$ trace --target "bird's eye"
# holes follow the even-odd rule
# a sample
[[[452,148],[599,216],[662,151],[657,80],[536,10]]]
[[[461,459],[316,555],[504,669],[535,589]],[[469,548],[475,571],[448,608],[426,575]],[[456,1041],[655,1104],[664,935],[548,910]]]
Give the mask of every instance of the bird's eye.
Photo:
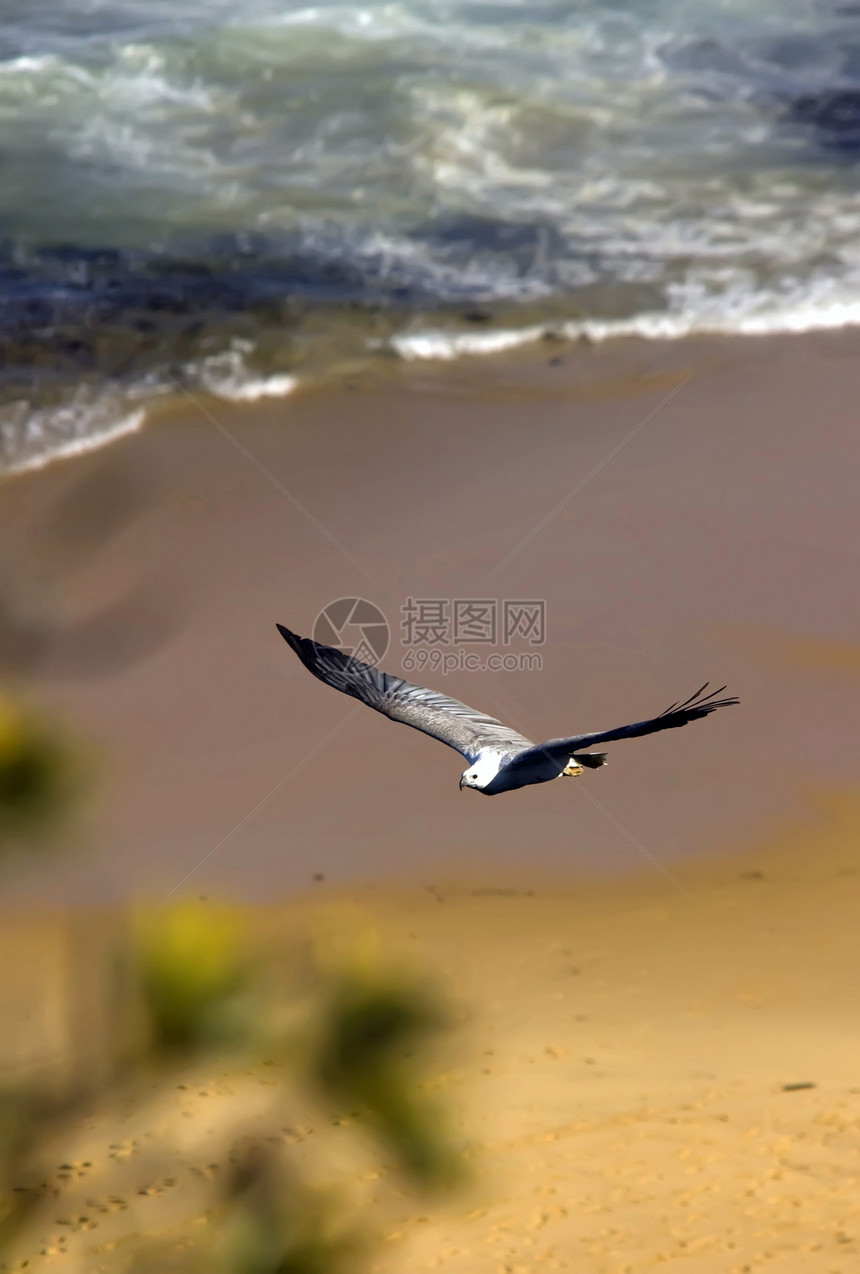
[[[477,779],[478,776],[477,773],[474,773],[469,776],[472,779]]]

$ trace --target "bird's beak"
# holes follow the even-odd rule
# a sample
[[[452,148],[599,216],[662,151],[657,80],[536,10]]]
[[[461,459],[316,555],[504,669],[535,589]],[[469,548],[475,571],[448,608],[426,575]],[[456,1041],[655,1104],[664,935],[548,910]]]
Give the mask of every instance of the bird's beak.
[[[463,791],[464,785],[464,780],[462,776],[459,782],[459,790]]]

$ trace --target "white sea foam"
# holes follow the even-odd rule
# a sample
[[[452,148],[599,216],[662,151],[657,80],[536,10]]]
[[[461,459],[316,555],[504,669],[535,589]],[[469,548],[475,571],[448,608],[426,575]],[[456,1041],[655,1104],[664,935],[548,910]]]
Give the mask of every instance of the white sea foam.
[[[170,393],[174,387],[153,374],[121,390],[97,386],[80,389],[64,402],[43,407],[34,407],[24,400],[0,408],[0,474],[12,474],[40,468],[54,460],[76,456],[102,447],[141,428],[146,421],[148,404],[156,398]],[[238,403],[249,403],[290,394],[297,386],[297,378],[287,374],[262,375],[249,369],[245,359],[248,343],[240,342],[231,349],[185,369],[190,378],[198,380],[202,389],[223,400]]]
[[[54,54],[45,54],[37,56],[22,56],[4,61],[0,61],[0,75],[10,76],[31,74],[53,69],[58,65],[60,60]]]
[[[463,355],[475,355],[496,353],[538,340],[546,329],[538,324],[518,329],[504,329],[480,332],[454,332],[436,328],[398,334],[391,338],[390,344],[401,357],[407,360],[452,360]]]
[[[261,375],[248,367],[246,355],[254,348],[249,341],[234,340],[231,348],[205,360],[199,368],[199,379],[203,388],[217,397],[234,402],[256,402],[263,398],[286,396],[297,387],[297,377],[284,373]]]
[[[495,354],[533,343],[551,334],[572,341],[584,339],[598,344],[614,338],[635,337],[652,340],[677,339],[694,334],[737,335],[773,335],[839,329],[860,324],[860,299],[822,305],[811,302],[787,309],[775,304],[762,306],[740,314],[731,312],[690,313],[652,312],[612,320],[573,320],[478,332],[464,332],[431,327],[397,334],[391,338],[390,345],[403,360],[451,361],[463,356]]]
[[[53,461],[83,454],[100,448],[141,428],[146,418],[146,409],[137,409],[120,416],[108,425],[100,424],[96,427],[91,418],[79,413],[75,418],[75,424],[81,431],[63,439],[60,433],[47,442],[47,450],[13,457],[5,471],[9,475],[43,468]],[[58,415],[65,414],[69,419],[70,409],[63,412],[56,410],[32,413],[33,423],[51,429],[59,424]],[[100,422],[106,413],[101,410],[98,414]]]
[[[221,398],[236,402],[256,402],[263,398],[286,396],[297,387],[298,382],[295,377],[285,374],[280,374],[242,382],[226,381],[216,381],[209,385],[210,392]]]
[[[415,37],[431,40],[457,39],[462,44],[475,44],[485,47],[502,44],[504,37],[488,31],[474,31],[455,21],[446,23],[427,8],[396,4],[360,8],[346,5],[311,6],[277,14],[261,22],[261,28],[316,29],[336,34],[349,39],[376,42]]]

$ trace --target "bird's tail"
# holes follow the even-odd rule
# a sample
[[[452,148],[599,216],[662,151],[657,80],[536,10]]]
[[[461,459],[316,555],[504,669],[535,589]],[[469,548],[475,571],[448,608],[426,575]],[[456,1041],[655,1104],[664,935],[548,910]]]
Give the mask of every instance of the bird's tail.
[[[583,767],[595,769],[602,767],[608,762],[608,753],[580,753],[573,755],[572,760]]]

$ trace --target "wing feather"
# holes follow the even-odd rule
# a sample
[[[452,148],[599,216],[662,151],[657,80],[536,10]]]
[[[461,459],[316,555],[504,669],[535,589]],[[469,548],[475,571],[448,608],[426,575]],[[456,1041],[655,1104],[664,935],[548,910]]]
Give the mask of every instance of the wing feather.
[[[356,699],[393,720],[411,726],[452,747],[473,763],[481,751],[488,748],[513,755],[534,746],[533,742],[489,716],[441,693],[415,685],[402,678],[386,673],[335,648],[298,636],[278,623],[278,630],[311,673],[326,684]]]
[[[707,683],[682,703],[673,704],[657,717],[606,731],[555,739],[536,745],[531,754],[543,753],[557,760],[570,756],[576,751],[603,743],[642,736],[671,728],[679,728],[695,720],[700,719],[721,708],[739,704],[739,699],[735,697],[718,698],[727,687],[721,687],[705,696],[703,692],[709,687]],[[514,764],[528,763],[530,754],[524,753],[516,758]]]

